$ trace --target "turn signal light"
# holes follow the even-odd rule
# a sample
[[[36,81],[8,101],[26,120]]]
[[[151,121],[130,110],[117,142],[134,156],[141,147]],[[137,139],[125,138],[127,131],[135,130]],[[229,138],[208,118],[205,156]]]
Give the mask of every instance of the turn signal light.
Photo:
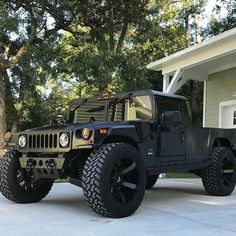
[[[100,129],[100,134],[107,134],[108,132],[108,130],[106,129]]]
[[[91,133],[89,129],[88,128],[84,128],[82,131],[82,135],[83,139],[87,140],[91,137]]]

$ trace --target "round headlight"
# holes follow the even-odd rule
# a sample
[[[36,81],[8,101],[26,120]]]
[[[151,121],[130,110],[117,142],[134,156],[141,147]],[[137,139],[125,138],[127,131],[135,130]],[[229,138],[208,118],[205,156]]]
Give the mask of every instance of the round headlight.
[[[18,144],[20,148],[24,148],[26,146],[27,142],[26,136],[25,135],[21,135],[18,140]]]
[[[82,131],[82,135],[83,139],[87,140],[88,139],[89,139],[91,135],[91,131],[87,128],[84,128]]]
[[[68,146],[70,141],[69,134],[67,133],[61,133],[60,137],[59,138],[59,142],[62,148],[63,147],[64,148]]]

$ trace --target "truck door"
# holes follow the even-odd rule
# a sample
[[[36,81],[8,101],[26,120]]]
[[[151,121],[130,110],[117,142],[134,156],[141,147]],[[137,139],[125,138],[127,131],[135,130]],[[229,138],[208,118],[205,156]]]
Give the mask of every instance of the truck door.
[[[157,109],[158,113],[159,133],[157,141],[158,143],[159,157],[161,161],[172,161],[185,160],[186,154],[185,155],[186,150],[185,135],[186,135],[185,126],[181,118],[180,122],[164,124],[162,120],[165,114],[177,113],[181,115],[182,111],[181,100],[174,99],[170,98],[165,98],[161,97],[163,98],[158,98],[158,105]]]

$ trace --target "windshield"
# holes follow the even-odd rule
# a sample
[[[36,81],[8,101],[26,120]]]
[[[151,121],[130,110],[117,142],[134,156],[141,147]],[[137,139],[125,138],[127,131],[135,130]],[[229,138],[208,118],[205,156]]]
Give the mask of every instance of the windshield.
[[[96,98],[86,99],[78,102],[78,106],[74,105],[75,108],[73,112],[73,120],[70,122],[79,123],[87,123],[90,121],[123,121],[130,120],[128,121],[134,120],[132,121],[139,120],[152,120],[152,112],[151,101],[150,96],[146,95],[142,96],[130,96],[129,98],[120,100],[119,102],[106,100],[104,101],[100,100],[99,102]]]
[[[129,99],[128,105],[127,120],[151,120],[152,118],[152,112],[151,101],[150,96],[146,95],[142,96],[134,96]]]

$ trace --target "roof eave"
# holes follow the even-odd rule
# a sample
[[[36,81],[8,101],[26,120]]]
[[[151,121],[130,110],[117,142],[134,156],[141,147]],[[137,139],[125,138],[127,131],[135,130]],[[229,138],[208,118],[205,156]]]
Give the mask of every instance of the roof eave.
[[[158,71],[162,70],[162,68],[165,64],[169,64],[172,62],[177,60],[183,56],[191,55],[191,54],[195,53],[199,50],[206,50],[206,48],[214,45],[215,44],[220,43],[223,41],[227,40],[228,38],[235,37],[236,35],[236,28],[234,28],[230,30],[213,37],[191,47],[187,48],[168,56],[156,61],[152,62],[147,65],[147,69]]]

